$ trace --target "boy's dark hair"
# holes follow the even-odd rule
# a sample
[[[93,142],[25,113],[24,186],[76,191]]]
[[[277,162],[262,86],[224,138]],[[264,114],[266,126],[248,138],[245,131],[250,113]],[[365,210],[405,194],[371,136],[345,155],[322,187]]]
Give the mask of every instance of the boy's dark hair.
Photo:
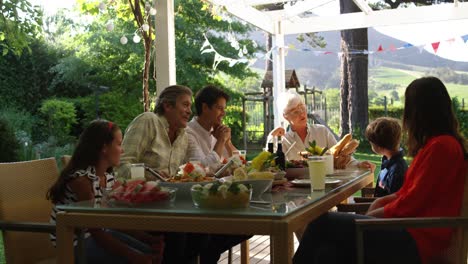
[[[367,126],[365,133],[365,135],[368,141],[380,147],[390,150],[395,151],[399,150],[402,131],[400,124],[398,119],[386,117],[381,117],[376,119]]]
[[[210,109],[216,102],[219,98],[223,98],[228,102],[230,98],[230,96],[222,90],[219,88],[213,85],[208,85],[198,91],[195,97],[195,106],[197,115],[199,116],[201,115],[203,110],[202,109],[203,103],[207,104],[207,105]]]

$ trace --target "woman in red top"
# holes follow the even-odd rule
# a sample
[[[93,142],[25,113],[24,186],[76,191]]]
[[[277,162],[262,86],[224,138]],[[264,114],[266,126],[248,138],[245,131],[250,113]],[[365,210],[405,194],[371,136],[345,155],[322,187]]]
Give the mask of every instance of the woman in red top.
[[[408,136],[407,142],[409,155],[415,156],[405,176],[404,184],[398,192],[378,199],[372,204],[366,216],[354,214],[332,213],[325,214],[309,224],[293,260],[294,264],[303,263],[356,263],[355,230],[354,219],[376,217],[382,218],[405,217],[426,217],[459,216],[462,204],[466,168],[465,163],[467,156],[467,142],[459,132],[459,125],[452,108],[451,100],[444,84],[436,77],[424,77],[414,81],[406,88],[403,127]],[[374,230],[364,232],[365,263],[426,263],[448,247],[452,232],[452,229],[428,229]]]

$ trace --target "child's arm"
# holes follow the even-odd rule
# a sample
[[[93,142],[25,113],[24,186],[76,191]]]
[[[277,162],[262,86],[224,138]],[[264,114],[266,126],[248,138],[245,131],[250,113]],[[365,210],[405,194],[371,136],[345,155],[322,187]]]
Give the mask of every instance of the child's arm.
[[[374,173],[376,166],[374,163],[367,161],[361,161],[363,162],[359,162],[357,165],[359,168],[370,169],[372,174],[373,173]]]
[[[123,256],[127,258],[131,263],[151,263],[152,259],[152,255],[144,255],[132,249],[128,246],[101,229],[87,229],[99,245],[117,255]],[[76,195],[78,201],[90,200],[94,198],[94,194],[92,184],[90,179],[86,177],[79,177],[70,181],[69,185],[72,190]]]

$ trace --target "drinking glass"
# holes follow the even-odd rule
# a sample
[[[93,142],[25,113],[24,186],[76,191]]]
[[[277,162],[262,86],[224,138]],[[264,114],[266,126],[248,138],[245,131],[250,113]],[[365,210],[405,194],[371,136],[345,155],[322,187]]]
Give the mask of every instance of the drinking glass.
[[[131,169],[131,177],[132,179],[139,178],[144,178],[145,174],[145,170],[144,163],[133,163],[135,164],[131,164],[130,171]]]
[[[315,156],[313,157],[309,157],[308,161],[310,184],[311,182],[311,190],[314,191],[320,191],[325,189],[325,185],[326,165],[325,158],[320,156]]]

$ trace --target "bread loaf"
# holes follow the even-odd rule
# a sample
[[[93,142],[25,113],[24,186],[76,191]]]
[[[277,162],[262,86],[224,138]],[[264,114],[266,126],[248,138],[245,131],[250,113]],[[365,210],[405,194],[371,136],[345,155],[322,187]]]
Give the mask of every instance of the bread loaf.
[[[351,161],[351,156],[349,155],[339,155],[334,157],[334,168],[337,169],[345,169],[347,164]]]
[[[352,138],[352,135],[350,134],[346,134],[339,142],[330,148],[330,151],[334,157],[335,157],[340,154],[341,151]]]
[[[359,141],[355,140],[357,139],[353,139],[347,143],[342,149],[339,154],[340,155],[351,155],[356,149],[359,145]]]

